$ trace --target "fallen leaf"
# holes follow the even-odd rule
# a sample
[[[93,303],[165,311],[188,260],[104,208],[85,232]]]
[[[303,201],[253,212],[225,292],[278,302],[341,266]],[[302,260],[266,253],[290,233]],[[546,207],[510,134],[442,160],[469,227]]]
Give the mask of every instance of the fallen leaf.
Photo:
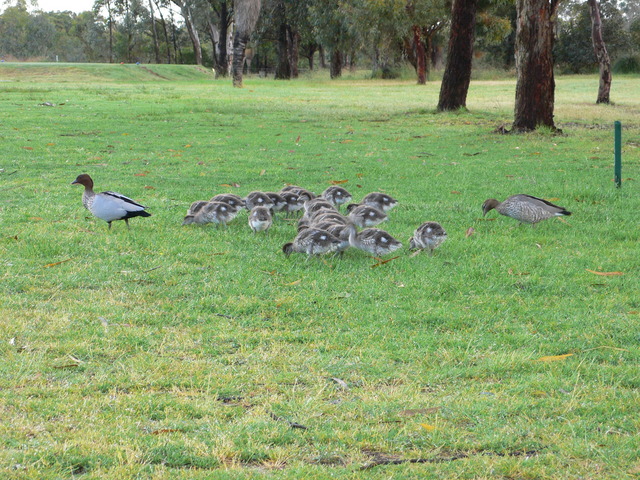
[[[283,285],[285,286],[289,286],[296,285],[300,283],[301,283],[301,279],[299,279],[297,280]]]
[[[41,217],[29,217],[29,220],[34,221],[41,221],[44,219]]]
[[[183,147],[187,148],[191,148],[193,146],[191,144],[187,144]]]
[[[562,354],[564,355],[544,356],[536,360],[538,361],[545,362],[559,361],[564,360],[569,357],[575,355],[573,354]]]
[[[75,368],[79,366],[79,364],[75,363],[71,364],[68,364],[56,366],[52,367],[55,369],[62,369],[71,368]]]
[[[296,139],[295,143],[299,143],[301,137],[300,136],[299,134],[298,137]]]
[[[29,150],[33,150],[33,147],[25,146],[21,148],[24,148],[22,149]]]
[[[337,185],[346,183],[350,180],[346,179],[344,180],[331,180],[329,183],[332,185]]]
[[[340,143],[344,144],[345,143],[349,143],[353,142],[353,140],[347,139],[340,142]]]
[[[545,392],[540,390],[537,390],[532,392],[532,396],[537,397],[546,397],[549,395]]]
[[[61,264],[72,260],[72,258],[71,258],[57,262],[48,264],[43,266],[43,268],[48,268],[59,265]]]
[[[466,232],[465,235],[467,238],[471,236],[475,233],[475,229],[473,227],[469,227]]]
[[[146,176],[146,173],[137,173],[135,174],[133,175],[135,176]]]
[[[263,169],[261,170],[259,175],[261,176],[265,175],[266,171],[267,170]]]
[[[601,272],[588,269],[585,270],[587,271],[594,274],[602,276],[618,276],[623,275],[623,272],[618,271],[606,272]]]
[[[546,199],[547,201],[552,202],[559,201],[560,199],[561,198],[553,197],[551,198]]]
[[[378,263],[375,264],[370,267],[373,268],[374,268],[385,264],[389,262],[398,258],[400,257],[398,256],[394,257],[393,257],[386,260],[383,260],[379,258],[375,257],[374,258],[378,260]]]
[[[423,423],[421,423],[420,426],[422,426],[425,430],[429,431],[433,431],[437,428],[434,426],[429,424]]]
[[[454,190],[449,193],[453,194],[461,194],[461,192],[459,191]]]
[[[156,188],[152,186],[144,186],[144,189],[152,190]]]

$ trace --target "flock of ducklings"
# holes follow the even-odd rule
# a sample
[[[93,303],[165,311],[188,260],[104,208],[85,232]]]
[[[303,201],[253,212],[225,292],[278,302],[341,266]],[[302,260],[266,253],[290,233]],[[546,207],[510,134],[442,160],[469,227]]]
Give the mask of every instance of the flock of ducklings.
[[[374,227],[388,219],[388,212],[397,205],[398,201],[386,194],[377,192],[369,193],[358,203],[351,203],[352,195],[342,186],[330,186],[319,195],[298,186],[290,185],[277,192],[252,191],[244,198],[234,194],[217,194],[209,201],[196,201],[190,205],[182,225],[212,223],[224,226],[236,217],[242,209],[248,210],[248,225],[255,233],[262,232],[267,234],[277,211],[286,214],[303,212],[297,226],[298,233],[292,241],[284,244],[282,250],[288,257],[292,252],[303,253],[308,257],[330,253],[340,254],[351,246],[378,257],[394,252],[403,244],[384,230]],[[430,253],[447,239],[447,234],[438,222],[425,222],[417,228],[409,241],[410,249],[426,249]],[[346,204],[346,215],[340,212],[341,207]]]

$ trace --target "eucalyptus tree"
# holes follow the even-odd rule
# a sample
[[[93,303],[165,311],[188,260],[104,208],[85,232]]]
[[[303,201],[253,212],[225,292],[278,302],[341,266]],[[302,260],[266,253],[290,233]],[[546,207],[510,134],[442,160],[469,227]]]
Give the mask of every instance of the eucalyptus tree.
[[[229,53],[228,48],[231,30],[233,23],[233,7],[232,0],[208,0],[209,9],[209,13],[206,17],[206,27],[212,46],[212,60],[216,76],[227,76],[229,72]]]
[[[235,30],[233,42],[233,57],[232,68],[233,86],[241,89],[243,82],[243,71],[246,46],[251,34],[255,28],[260,14],[261,0],[234,0],[234,10]]]
[[[407,18],[411,35],[406,37],[405,42],[407,49],[408,58],[416,70],[418,80],[418,84],[425,84],[428,78],[430,70],[430,57],[432,49],[434,36],[441,30],[448,25],[450,14],[446,0],[408,0],[406,6]]]
[[[516,0],[517,16],[516,43],[516,72],[517,76],[515,102],[514,120],[511,131],[519,132],[536,130],[540,125],[555,130],[554,117],[555,82],[553,69],[554,65],[553,56],[554,24],[559,0]]]
[[[333,78],[341,77],[345,53],[351,50],[356,41],[353,30],[350,24],[351,19],[344,11],[349,7],[348,2],[343,2],[340,0],[309,0],[309,15],[310,21],[316,33],[318,41],[322,46],[328,50],[330,58],[330,77]]]
[[[600,74],[599,86],[596,103],[610,103],[610,92],[612,79],[611,66],[611,62],[602,33],[602,23],[598,4],[597,0],[587,0],[590,10],[592,25],[592,38],[595,56],[599,65]]]
[[[177,6],[183,19],[193,47],[194,57],[195,62],[198,66],[203,64],[202,49],[199,33],[196,24],[196,19],[195,15],[198,10],[197,0],[171,0],[171,2]]]
[[[5,55],[9,54],[17,58],[25,58],[28,56],[27,47],[27,32],[28,26],[31,20],[31,17],[27,10],[26,2],[23,0],[18,0],[17,4],[6,8],[0,18],[0,49]]]

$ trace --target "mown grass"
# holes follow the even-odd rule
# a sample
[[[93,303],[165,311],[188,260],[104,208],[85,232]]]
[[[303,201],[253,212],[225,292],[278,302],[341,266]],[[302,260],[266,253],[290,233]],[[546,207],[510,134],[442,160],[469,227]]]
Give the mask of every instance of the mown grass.
[[[116,81],[109,75],[121,66],[109,66],[98,81],[75,75],[33,80],[27,74],[0,83],[3,155],[0,167],[0,251],[3,299],[0,303],[0,471],[3,478],[605,478],[631,478],[639,474],[639,247],[638,243],[640,106],[637,76],[614,78],[613,106],[594,106],[596,77],[559,77],[555,115],[563,137],[544,132],[513,136],[495,135],[494,128],[512,121],[514,80],[472,82],[467,113],[434,114],[439,85],[369,81],[356,75],[333,83],[321,77],[285,82],[248,78],[244,90],[233,89],[228,80],[178,79],[178,72]],[[267,236],[251,234],[244,215],[226,229],[179,226],[189,203],[226,191],[276,190],[290,182],[320,192],[333,181],[343,181],[356,199],[373,190],[384,190],[401,200],[385,228],[404,242],[423,220],[440,221],[450,238],[432,257],[401,251],[396,259],[382,265],[361,252],[348,250],[342,258],[284,258],[279,247],[294,236],[294,221],[278,220]],[[132,220],[129,232],[120,221],[110,230],[81,207],[80,189],[69,183],[82,172],[91,173],[98,189],[118,190],[148,205],[153,217]],[[479,208],[487,197],[503,198],[518,192],[554,199],[575,214],[562,222],[553,219],[530,229],[493,212],[483,219]],[[623,121],[623,188],[613,188],[612,120]]]

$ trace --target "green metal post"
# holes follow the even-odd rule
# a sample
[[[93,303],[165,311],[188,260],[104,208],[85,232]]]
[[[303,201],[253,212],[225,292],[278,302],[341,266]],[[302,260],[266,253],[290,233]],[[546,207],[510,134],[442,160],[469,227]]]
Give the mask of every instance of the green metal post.
[[[616,187],[620,188],[622,179],[621,178],[622,163],[621,154],[621,121],[615,121],[614,124],[614,176]]]

